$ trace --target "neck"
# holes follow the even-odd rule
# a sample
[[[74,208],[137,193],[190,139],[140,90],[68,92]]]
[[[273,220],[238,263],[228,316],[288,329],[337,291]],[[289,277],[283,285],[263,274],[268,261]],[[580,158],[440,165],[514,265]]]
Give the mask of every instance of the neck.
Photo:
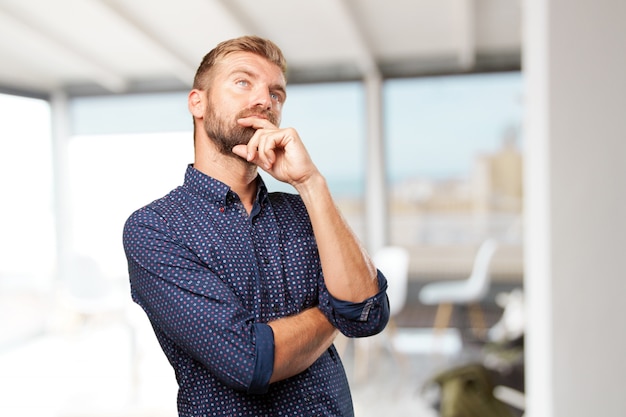
[[[205,174],[222,182],[230,187],[239,197],[247,211],[250,212],[256,196],[257,188],[256,182],[257,172],[257,167],[234,154],[230,155],[225,155],[220,152],[210,139],[209,140],[196,141],[194,164],[194,168]]]

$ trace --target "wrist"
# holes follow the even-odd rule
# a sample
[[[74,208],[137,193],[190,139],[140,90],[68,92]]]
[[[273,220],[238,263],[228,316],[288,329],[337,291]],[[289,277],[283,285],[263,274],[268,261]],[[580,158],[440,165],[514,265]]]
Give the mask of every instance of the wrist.
[[[294,187],[301,197],[306,201],[310,197],[315,197],[319,198],[322,192],[328,191],[328,186],[325,177],[320,173],[318,172],[308,177],[306,180],[294,184]]]

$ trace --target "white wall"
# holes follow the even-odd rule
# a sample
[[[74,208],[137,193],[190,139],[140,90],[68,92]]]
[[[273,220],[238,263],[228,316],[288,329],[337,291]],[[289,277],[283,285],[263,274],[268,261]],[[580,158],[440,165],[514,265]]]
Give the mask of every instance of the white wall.
[[[524,68],[527,104],[526,207],[525,278],[529,317],[527,347],[527,415],[532,417],[623,416],[626,409],[626,358],[626,327],[621,320],[626,314],[626,137],[626,12],[626,2],[619,0],[589,2],[556,0],[527,0],[524,4]]]

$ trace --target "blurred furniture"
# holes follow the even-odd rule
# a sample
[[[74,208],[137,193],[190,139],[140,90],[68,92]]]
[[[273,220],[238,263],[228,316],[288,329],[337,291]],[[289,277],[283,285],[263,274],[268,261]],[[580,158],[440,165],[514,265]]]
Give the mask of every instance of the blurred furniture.
[[[523,412],[524,402],[523,393],[498,384],[498,374],[479,362],[470,362],[470,363],[453,366],[440,372],[424,384],[424,391],[433,393],[431,402],[437,411],[437,416],[444,417],[476,416],[485,417],[514,417],[518,414],[518,410]]]
[[[407,297],[409,262],[409,253],[406,248],[397,246],[386,246],[377,251],[373,256],[373,261],[375,265],[383,274],[386,278],[388,284],[387,291],[390,307],[390,317],[389,322],[385,330],[379,335],[372,337],[355,339],[355,361],[357,378],[366,376],[370,352],[376,342],[381,341],[384,345],[391,353],[397,361],[402,362],[402,356],[398,353],[394,347],[393,340],[396,330],[395,316],[403,309],[406,303]]]
[[[120,325],[128,331],[130,344],[129,349],[131,369],[131,395],[134,401],[138,393],[139,377],[139,356],[137,334],[137,314],[138,307],[131,302],[129,290],[126,282],[117,282],[107,278],[102,271],[97,260],[89,256],[77,255],[71,257],[64,269],[64,279],[59,301],[69,314],[63,327],[69,326],[72,330],[89,331],[98,331],[98,322],[107,324]]]
[[[408,245],[411,260],[409,273],[410,279],[419,282],[434,282],[465,278],[471,270],[476,256],[476,250],[480,242],[472,244],[465,242],[443,242],[435,244],[425,242]],[[491,262],[490,269],[492,276],[492,285],[496,283],[507,287],[522,286],[524,281],[524,267],[523,263],[524,253],[523,242],[519,239],[511,240],[506,237],[498,240],[497,254]],[[459,278],[450,278],[454,276]]]
[[[376,252],[373,257],[373,261],[375,265],[385,276],[388,283],[387,294],[390,301],[390,321],[393,321],[396,315],[404,308],[407,298],[408,275],[409,265],[409,253],[406,248],[397,246],[387,246]]]
[[[117,286],[115,282],[106,278],[102,272],[98,263],[95,259],[82,255],[74,255],[66,265],[63,284],[63,290],[61,294],[61,303],[78,317],[82,324],[95,319],[106,317],[112,317],[123,318],[128,304],[127,290]]]
[[[429,283],[423,286],[419,294],[420,302],[427,305],[438,305],[434,326],[438,332],[448,328],[454,305],[465,305],[469,307],[470,323],[476,336],[483,336],[486,328],[482,311],[479,304],[487,294],[491,284],[490,265],[499,243],[494,239],[487,239],[480,246],[474,259],[470,276],[464,280]]]

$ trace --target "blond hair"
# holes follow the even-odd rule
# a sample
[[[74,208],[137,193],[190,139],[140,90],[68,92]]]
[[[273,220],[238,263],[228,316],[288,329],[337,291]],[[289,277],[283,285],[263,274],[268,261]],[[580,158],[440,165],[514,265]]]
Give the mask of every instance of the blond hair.
[[[229,54],[236,52],[250,52],[265,58],[279,67],[284,75],[286,75],[286,61],[282,52],[278,46],[271,41],[257,36],[244,36],[232,39],[221,42],[212,50],[204,56],[198,68],[194,78],[193,89],[207,89],[209,84],[212,71],[211,71],[217,62]]]

